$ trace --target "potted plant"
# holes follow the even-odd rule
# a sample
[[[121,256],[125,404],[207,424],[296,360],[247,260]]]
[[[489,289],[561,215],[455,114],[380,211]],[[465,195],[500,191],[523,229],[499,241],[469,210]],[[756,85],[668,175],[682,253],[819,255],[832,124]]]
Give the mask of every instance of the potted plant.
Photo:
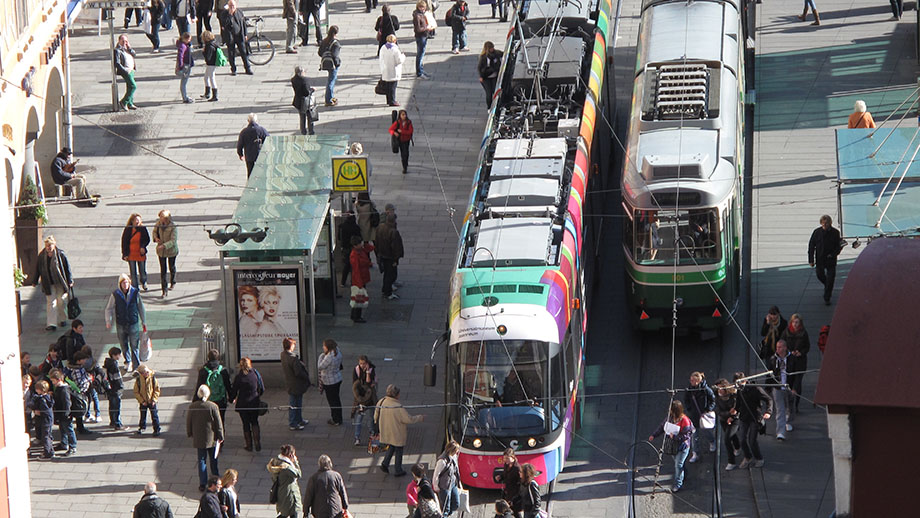
[[[43,237],[42,226],[48,221],[46,208],[43,200],[40,196],[36,185],[30,176],[25,176],[24,183],[17,205],[16,216],[16,236],[17,254],[20,267],[24,272],[33,272],[39,251],[43,248]]]

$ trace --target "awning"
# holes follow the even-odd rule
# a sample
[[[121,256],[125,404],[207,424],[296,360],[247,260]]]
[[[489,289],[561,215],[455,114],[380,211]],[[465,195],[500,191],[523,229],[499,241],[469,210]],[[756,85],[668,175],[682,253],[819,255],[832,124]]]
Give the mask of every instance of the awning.
[[[920,154],[909,162],[920,145],[920,128],[882,128],[877,130],[869,129],[841,129],[836,131],[837,151],[838,200],[841,232],[844,238],[869,238],[881,236],[920,236],[920,164]]]
[[[239,224],[244,232],[257,228],[269,227],[266,238],[258,243],[250,239],[240,243],[231,241],[221,247],[221,253],[226,256],[241,257],[296,256],[311,250],[315,246],[328,211],[332,180],[331,155],[343,154],[348,142],[348,135],[327,135],[297,136],[270,136],[265,141],[246,187],[234,212],[232,221]]]

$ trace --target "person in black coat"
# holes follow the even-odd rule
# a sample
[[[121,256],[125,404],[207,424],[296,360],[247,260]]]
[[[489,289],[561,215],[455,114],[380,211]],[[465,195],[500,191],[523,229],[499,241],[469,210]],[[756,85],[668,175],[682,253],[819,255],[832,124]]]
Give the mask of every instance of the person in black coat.
[[[195,0],[196,12],[197,16],[196,23],[196,29],[197,41],[199,48],[203,48],[203,29],[209,32],[212,30],[211,23],[211,16],[213,9],[214,11],[215,0]]]
[[[693,463],[697,461],[701,452],[700,447],[700,434],[709,444],[709,452],[715,451],[715,444],[712,429],[708,429],[701,426],[701,416],[715,409],[715,397],[713,391],[708,385],[702,372],[693,372],[690,377],[690,383],[684,395],[684,406],[686,414],[695,427],[691,440],[692,452],[689,462]]]
[[[466,0],[456,0],[455,4],[451,6],[448,12],[446,21],[452,30],[452,53],[457,54],[461,51],[468,51],[466,27],[470,11]]]
[[[147,289],[146,253],[150,240],[150,235],[146,228],[143,224],[141,216],[134,212],[129,218],[121,237],[121,245],[122,259],[129,263],[132,285],[136,288],[142,287],[145,292]],[[137,246],[132,242],[139,239]]]
[[[144,494],[134,508],[133,518],[173,518],[174,516],[168,502],[156,494],[156,484],[152,482],[148,482],[145,486]]]
[[[773,400],[762,388],[748,385],[743,372],[736,372],[734,376],[735,382],[739,386],[737,400],[737,413],[740,423],[739,432],[744,459],[739,466],[742,470],[753,463],[755,467],[762,467],[764,462],[758,443],[758,437],[764,424],[773,413]]]
[[[224,514],[220,503],[218,493],[222,487],[221,479],[217,476],[212,476],[207,480],[206,490],[202,496],[199,503],[198,514],[194,515],[202,518],[223,518]]]
[[[50,388],[47,381],[41,380],[34,383],[34,393],[31,398],[29,405],[33,414],[33,423],[38,441],[42,444],[43,450],[42,458],[47,459],[53,458],[54,455],[52,433],[53,415],[53,401],[52,397],[49,393]]]
[[[503,56],[502,52],[495,49],[494,44],[490,41],[486,41],[480,55],[478,64],[479,80],[485,90],[486,98],[487,108],[491,108],[492,100],[501,66],[501,61]]]
[[[47,325],[45,329],[53,332],[59,325],[63,327],[67,322],[66,306],[69,292],[74,284],[69,262],[64,252],[56,247],[56,239],[49,234],[44,240],[45,248],[39,253],[34,271],[31,277],[32,284],[39,286],[46,297],[47,315],[46,319]]]
[[[761,331],[762,341],[759,356],[764,362],[775,353],[775,346],[781,335],[789,323],[782,316],[778,307],[774,305],[769,310],[763,321]]]
[[[215,36],[208,29],[202,33],[202,41],[204,42],[203,55],[205,60],[206,68],[204,77],[205,87],[205,92],[201,99],[209,99],[210,103],[218,101],[218,91],[216,81],[216,75],[218,51],[218,47]]]
[[[343,214],[344,218],[338,229],[339,248],[341,249],[344,258],[342,270],[342,275],[340,288],[344,289],[348,286],[346,282],[351,271],[350,261],[349,259],[352,247],[350,239],[354,236],[361,237],[361,230],[357,223],[355,216],[353,212],[347,212]]]
[[[781,340],[785,340],[790,356],[790,364],[788,368],[790,375],[789,384],[792,391],[794,403],[790,413],[790,422],[799,409],[800,396],[802,389],[804,374],[808,367],[807,356],[810,349],[810,339],[800,315],[794,313],[789,320],[789,325],[782,331]]]
[[[830,305],[836,271],[837,257],[842,250],[841,236],[838,230],[832,227],[832,219],[828,214],[820,217],[820,227],[814,230],[808,245],[808,261],[810,266],[815,268],[817,278],[824,286],[824,300],[826,305]]]
[[[242,423],[246,451],[261,451],[261,443],[260,426],[258,421],[261,402],[260,397],[264,392],[264,386],[260,374],[252,366],[250,358],[244,356],[239,363],[239,370],[232,383],[230,390],[230,400],[235,403],[235,407],[240,416]]]
[[[164,0],[151,0],[151,4],[148,9],[150,13],[151,31],[146,34],[153,47],[153,53],[159,53],[160,41],[159,36],[159,32],[165,8]]]
[[[718,379],[714,385],[717,393],[715,410],[723,433],[723,438],[728,462],[725,468],[728,472],[737,468],[737,456],[741,449],[741,442],[738,434],[739,428],[737,391],[734,385],[724,379]]]
[[[225,424],[225,415],[229,400],[232,400],[231,393],[232,384],[228,370],[224,368],[220,363],[220,352],[215,349],[208,350],[208,360],[203,366],[199,368],[195,387],[199,387],[206,384],[212,392],[208,400],[216,404],[219,408],[219,412],[222,424]],[[214,372],[218,377],[219,382],[215,383],[209,383],[209,379]],[[193,397],[193,401],[201,400],[196,395]]]
[[[291,84],[294,94],[292,106],[298,110],[300,123],[300,132],[304,135],[314,135],[314,120],[310,109],[311,101],[314,90],[309,84],[305,69],[300,66],[296,66],[294,70],[294,74],[291,80]]]
[[[252,170],[257,159],[264,141],[269,135],[266,129],[258,124],[258,116],[254,113],[250,113],[248,117],[248,125],[240,132],[237,144],[237,150],[240,160],[245,160],[247,168],[247,179],[251,174]]]
[[[397,30],[399,30],[399,22],[396,16],[390,13],[390,7],[386,3],[382,5],[381,14],[376,20],[374,29],[377,33],[378,50],[377,53],[378,57],[381,48],[386,42],[389,35],[395,35]],[[371,0],[365,0],[368,4]],[[376,7],[376,0],[373,5]],[[371,12],[369,8],[367,12]]]
[[[227,9],[220,11],[218,16],[227,39],[225,42],[228,46],[231,75],[236,75],[236,55],[239,54],[247,75],[253,75],[249,61],[246,43],[248,30],[245,21],[245,17],[242,10],[238,9],[235,0],[230,0],[227,4]]]
[[[323,38],[319,13],[320,8],[323,4],[323,0],[301,0],[299,7],[302,16],[303,24],[299,29],[299,33],[301,37],[301,46],[307,46],[308,42],[310,18],[312,17],[315,28],[316,43],[319,46]]]

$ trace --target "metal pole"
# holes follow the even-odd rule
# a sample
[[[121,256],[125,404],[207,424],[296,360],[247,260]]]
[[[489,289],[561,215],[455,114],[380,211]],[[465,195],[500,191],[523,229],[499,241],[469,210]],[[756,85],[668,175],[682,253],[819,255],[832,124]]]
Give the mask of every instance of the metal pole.
[[[235,304],[235,296],[227,296],[226,281],[226,275],[224,255],[220,250],[218,253],[220,262],[221,282],[221,290],[224,297],[224,313],[225,315],[224,328],[229,330],[230,326],[229,302]],[[238,361],[239,343],[237,339],[237,353],[234,359]],[[233,329],[237,329],[235,325]]]
[[[110,54],[111,72],[112,108],[113,111],[118,111],[118,89],[116,81],[116,71],[114,58],[115,44],[114,13],[114,10],[113,8],[109,14],[108,24],[110,39]]]
[[[318,352],[316,332],[315,287],[314,271],[313,250],[308,250],[309,260],[309,290],[310,312],[311,342],[311,369],[314,369],[316,365],[316,360],[318,357]]]
[[[70,26],[68,20],[65,26],[65,36],[63,39],[63,58],[65,89],[63,99],[63,122],[64,146],[74,150],[73,141],[72,106],[71,89],[71,66],[69,37]]]

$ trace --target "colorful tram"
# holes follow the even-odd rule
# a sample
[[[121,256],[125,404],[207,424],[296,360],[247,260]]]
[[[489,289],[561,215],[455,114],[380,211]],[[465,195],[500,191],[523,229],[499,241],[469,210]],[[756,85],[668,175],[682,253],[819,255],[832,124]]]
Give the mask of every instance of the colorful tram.
[[[500,77],[484,136],[468,209],[464,218],[456,266],[451,283],[445,385],[447,437],[461,443],[460,468],[463,485],[482,488],[500,488],[495,476],[502,465],[502,452],[511,446],[522,463],[532,463],[540,472],[537,483],[549,483],[561,472],[580,418],[584,364],[584,274],[582,260],[583,204],[600,141],[609,140],[604,84],[607,78],[607,44],[611,29],[611,0],[578,3],[565,0],[524,0],[509,31]]]
[[[654,330],[672,326],[674,317],[679,328],[704,330],[721,328],[737,306],[741,278],[742,202],[744,171],[744,52],[746,37],[737,0],[645,0],[642,8],[630,126],[627,137],[627,154],[621,179],[627,295],[637,329]]]

